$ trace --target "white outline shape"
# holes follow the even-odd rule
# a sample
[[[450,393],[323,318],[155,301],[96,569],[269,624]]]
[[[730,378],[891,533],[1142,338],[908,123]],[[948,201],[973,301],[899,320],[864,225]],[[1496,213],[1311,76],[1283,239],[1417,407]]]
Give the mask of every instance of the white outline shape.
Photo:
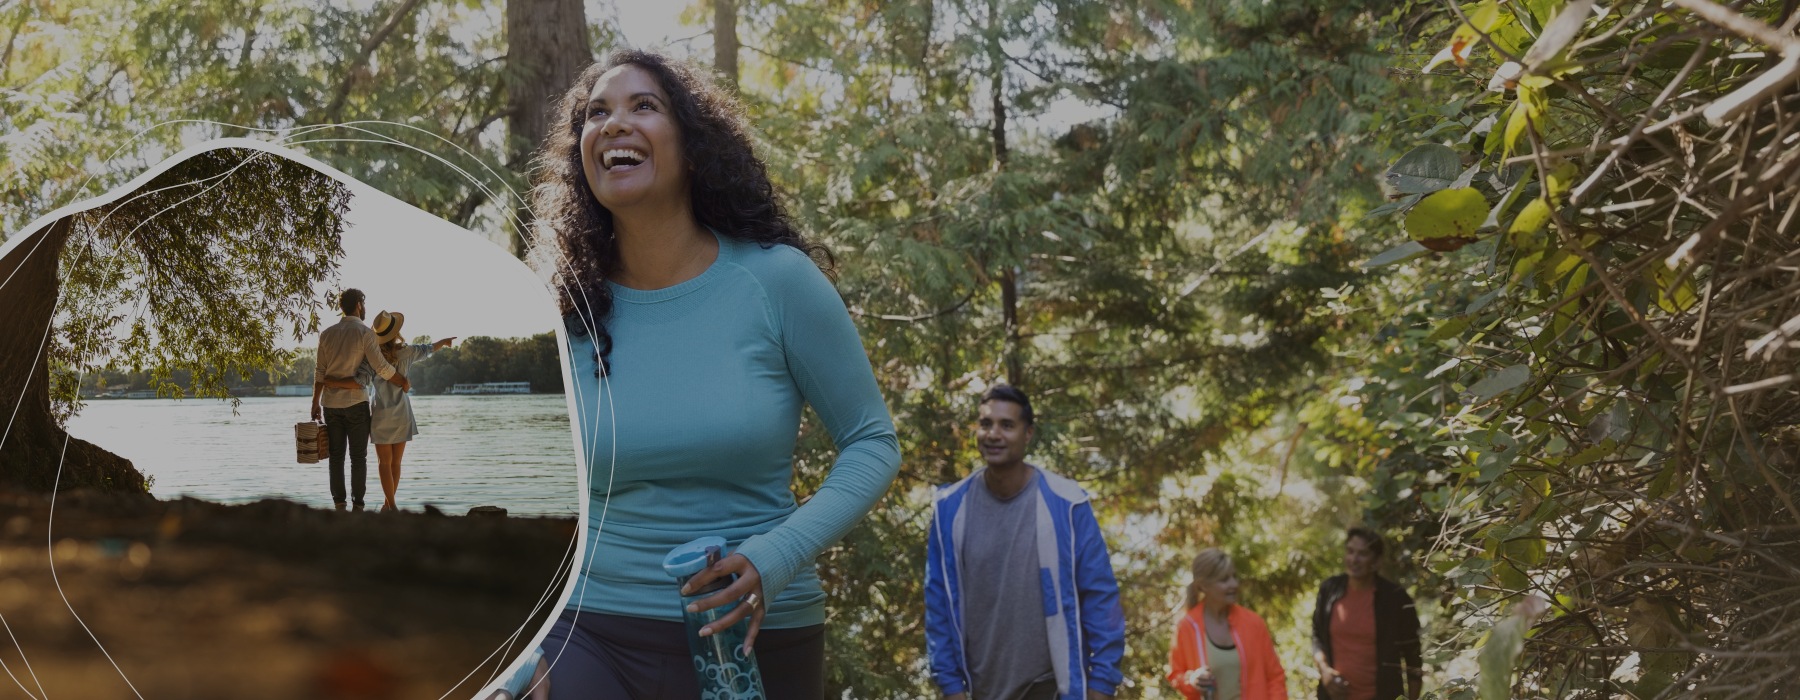
[[[244,137],[229,137],[208,140],[182,149],[162,159],[135,177],[102,194],[59,207],[34,219],[15,234],[0,243],[0,257],[23,244],[23,240],[46,229],[62,218],[108,204],[132,194],[158,175],[179,163],[199,153],[222,148],[237,147],[260,151],[294,161],[341,182],[351,182],[386,194],[385,191],[363,182],[309,156],[290,150],[285,146],[289,143],[300,144],[312,142],[347,141],[391,144],[414,150],[438,160],[464,176],[491,198],[496,199],[495,191],[488,188],[462,168],[449,162],[442,157],[418,147],[350,125],[361,124],[380,124],[396,126],[421,132],[450,144],[460,152],[481,164],[483,170],[500,179],[485,161],[464,149],[461,145],[450,142],[438,135],[410,125],[380,120],[362,120],[340,124],[313,125],[291,129],[278,129],[246,127],[208,120],[183,119],[164,121],[140,131],[133,137],[133,141],[147,132],[165,125],[188,123],[202,123],[260,132],[289,135],[275,143]],[[575,562],[579,562],[585,572],[585,555],[587,546],[586,525],[590,495],[588,487],[588,463],[579,431],[571,430],[571,440],[577,450],[577,491],[579,506],[575,544],[575,556],[569,567],[569,576],[565,579],[562,592],[558,599],[557,609],[566,609],[568,600],[575,592],[577,572]],[[616,470],[616,417],[608,374],[602,369],[599,389],[607,398],[614,445],[610,457],[608,495],[602,506],[601,521],[595,525],[598,530],[603,530],[605,515],[610,502],[610,494],[613,474]],[[293,142],[292,138],[319,130],[340,127],[349,128],[383,138],[371,139],[319,139]],[[527,256],[536,250],[536,243],[515,213],[509,213],[507,217],[520,232],[520,240],[524,245]],[[569,344],[566,332],[566,324],[560,324],[555,330],[559,338],[558,351],[564,367],[568,367]],[[556,617],[549,617],[532,638],[531,646],[539,647],[560,614]],[[564,382],[571,414],[575,414],[574,401],[577,394],[570,391],[574,379],[565,373]],[[583,311],[577,311],[584,327],[592,333],[597,324]],[[517,200],[528,208],[529,204],[501,180],[511,200]],[[522,631],[526,622],[521,624],[509,641],[496,649],[496,654],[500,649],[515,643],[517,631]],[[6,434],[0,434],[0,448],[4,447],[5,437],[10,434],[12,420],[9,419]],[[90,175],[75,191],[87,188],[96,176]],[[506,668],[513,669],[522,665],[525,659],[521,656]],[[565,292],[571,291],[565,277],[557,282]],[[53,328],[47,330],[44,342],[40,344],[39,355],[48,345],[48,334]],[[447,697],[463,684],[459,682],[439,698]],[[585,573],[581,573],[580,585],[584,591],[587,583]],[[14,417],[24,400],[21,395],[13,411]],[[14,677],[15,683],[30,696],[29,690]],[[62,465],[59,459],[57,482],[59,487]],[[40,238],[26,258],[35,252],[42,240]],[[53,488],[51,507],[52,515],[54,510],[55,488]],[[565,262],[558,254],[557,263],[560,269]],[[15,646],[24,658],[22,646],[15,641]],[[121,678],[130,686],[130,682],[120,669]],[[65,431],[65,453],[67,441],[71,436]],[[586,301],[585,290],[573,290],[579,292]],[[49,696],[38,684],[46,700]],[[47,529],[47,542],[53,537]],[[124,149],[123,144],[113,155]],[[576,610],[577,619],[582,611]],[[58,582],[59,596],[62,591]],[[71,614],[75,613],[70,605]],[[102,645],[101,652],[106,653]],[[12,675],[9,667],[8,674]]]

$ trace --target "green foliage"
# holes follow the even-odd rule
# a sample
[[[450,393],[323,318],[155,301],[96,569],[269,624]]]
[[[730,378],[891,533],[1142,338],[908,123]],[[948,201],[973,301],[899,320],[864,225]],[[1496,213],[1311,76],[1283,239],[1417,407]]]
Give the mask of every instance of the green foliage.
[[[1475,188],[1462,187],[1438,191],[1426,196],[1410,209],[1405,218],[1405,227],[1409,236],[1422,243],[1436,239],[1473,239],[1477,229],[1487,217],[1490,209],[1484,197]]]
[[[276,385],[311,383],[315,364],[312,348],[303,347],[291,353],[272,367],[253,371],[243,376],[226,376],[226,389],[236,397],[273,395]],[[80,393],[84,399],[104,394],[145,390],[154,391],[159,383],[149,371],[132,372],[127,369],[102,366],[87,373],[81,378]],[[168,373],[168,381],[179,386],[192,386],[192,373],[181,368]]]
[[[228,382],[287,363],[291,355],[276,348],[278,336],[291,334],[297,339],[316,331],[319,321],[313,289],[331,276],[342,250],[343,219],[351,196],[348,188],[337,180],[285,158],[250,149],[220,149],[197,154],[170,167],[121,200],[76,214],[76,230],[61,256],[61,296],[51,348],[54,413],[63,420],[79,406],[74,385],[79,374],[103,367],[148,371],[159,395],[230,397]],[[185,386],[172,380],[178,370],[190,379]]]
[[[416,363],[408,374],[415,392],[423,394],[444,393],[457,383],[528,381],[534,393],[563,393],[562,365],[556,346],[555,333],[547,332],[528,337],[500,339],[480,336],[459,340],[455,346],[438,351],[426,360]],[[434,339],[421,336],[412,342],[431,343]]]
[[[1396,194],[1429,194],[1454,186],[1463,168],[1459,154],[1453,149],[1438,144],[1428,144],[1414,149],[1400,158],[1386,172],[1386,183]]]
[[[1794,600],[1800,588],[1757,582],[1797,560],[1792,545],[1760,528],[1791,525],[1796,471],[1790,397],[1755,393],[1789,371],[1774,354],[1745,352],[1775,319],[1792,318],[1791,275],[1766,276],[1771,261],[1795,258],[1789,219],[1759,204],[1793,197],[1792,181],[1751,192],[1730,183],[1769,178],[1774,134],[1794,126],[1787,108],[1757,103],[1731,120],[1700,121],[1708,106],[1732,100],[1763,69],[1740,34],[1715,24],[1740,11],[1708,3],[1710,18],[1656,5],[1488,1],[1434,19],[1448,44],[1439,55],[1462,70],[1429,79],[1448,107],[1414,108],[1410,123],[1434,144],[1440,176],[1453,162],[1469,165],[1457,178],[1467,186],[1396,205],[1408,235],[1456,235],[1479,240],[1457,252],[1390,267],[1390,287],[1359,289],[1349,298],[1389,319],[1370,347],[1343,340],[1382,382],[1363,413],[1397,432],[1347,437],[1388,454],[1375,468],[1406,481],[1422,507],[1413,528],[1438,543],[1426,563],[1455,586],[1460,621],[1492,632],[1481,662],[1481,697],[1537,693],[1560,697],[1654,696],[1688,686],[1707,696],[1748,697],[1792,681],[1791,655],[1708,657],[1695,649],[1766,649],[1765,630],[1780,626],[1757,601]],[[1534,594],[1553,602],[1551,618],[1535,628],[1496,612],[1508,601]],[[1395,195],[1422,192],[1417,152],[1396,160]],[[1742,21],[1779,24],[1792,9],[1756,1],[1740,6]],[[1525,653],[1516,682],[1509,671],[1520,647]]]
[[[156,0],[148,2],[84,0],[76,2],[21,2],[0,9],[0,39],[9,50],[0,81],[0,197],[20,205],[0,212],[0,228],[9,234],[34,217],[117,186],[181,148],[207,138],[242,136],[269,138],[294,147],[398,198],[459,224],[478,225],[504,241],[512,191],[523,191],[521,175],[493,164],[511,160],[504,133],[504,54],[498,11],[465,3],[357,3],[355,7],[290,0]],[[401,9],[393,29],[377,44],[370,43]],[[366,62],[356,62],[366,44],[373,47]]]
[[[1781,93],[1722,123],[1701,122],[1703,108],[1776,66],[1760,47],[1689,13],[1656,5],[1514,0],[1451,4],[1248,0],[786,2],[744,1],[745,91],[768,160],[801,223],[837,254],[839,279],[898,424],[907,463],[888,499],[819,564],[831,597],[830,686],[858,697],[929,697],[919,614],[929,487],[962,477],[976,461],[970,426],[976,393],[994,380],[1015,380],[1034,396],[1044,423],[1033,459],[1089,487],[1127,590],[1127,697],[1167,696],[1160,680],[1187,560],[1202,545],[1227,546],[1246,573],[1245,601],[1272,621],[1295,697],[1311,692],[1304,619],[1316,581],[1336,570],[1336,526],[1368,521],[1394,538],[1398,577],[1421,599],[1434,663],[1468,663],[1507,603],[1533,592],[1555,602],[1545,623],[1514,623],[1525,654],[1513,692],[1575,697],[1646,696],[1733,673],[1781,681],[1780,656],[1695,655],[1776,638],[1795,592],[1774,584],[1800,556],[1771,533],[1792,525],[1796,443],[1791,367],[1794,270],[1791,94]],[[505,194],[480,192],[454,169],[505,158],[496,18],[474,3],[420,4],[362,66],[351,59],[399,3],[330,9],[297,2],[18,3],[0,8],[6,45],[0,169],[7,227],[120,182],[187,136],[228,133],[202,124],[135,132],[176,113],[277,130],[371,117],[405,122],[289,134],[311,154],[435,214],[494,227]],[[82,265],[79,289],[125,290],[158,259],[238,260],[176,239],[163,257],[90,243],[68,255],[113,256],[111,266]],[[64,367],[92,366],[132,308],[110,291],[102,315],[71,318]],[[543,355],[537,338],[512,350],[476,341],[419,367],[516,374],[503,359]],[[809,414],[796,463],[799,493],[812,493],[829,467],[833,449]],[[256,368],[276,357],[165,358],[132,341],[135,325],[119,347],[165,367]],[[313,318],[223,322],[232,333],[311,328]],[[1778,27],[1790,17],[1782,3],[1740,3],[1745,18]],[[174,289],[136,297],[192,329]],[[441,137],[471,152],[439,160],[383,139],[424,146]],[[1450,679],[1441,697],[1475,698],[1475,681]],[[198,287],[206,295],[236,290],[230,275]],[[329,245],[296,262],[329,260]]]
[[[409,374],[413,393],[421,395],[443,394],[456,384],[508,381],[529,381],[534,393],[562,393],[562,371],[554,333],[547,332],[524,338],[496,338],[477,336],[458,340],[456,346],[435,352],[428,360],[415,363]],[[312,384],[314,360],[312,347],[302,347],[289,353],[280,353],[275,366],[250,372],[242,377],[225,374],[226,388],[232,396],[271,395],[278,384]],[[102,366],[83,377],[81,392],[85,396],[106,392],[141,390],[155,390],[160,382],[148,371],[131,372]],[[166,373],[167,382],[177,386],[193,386],[192,372],[186,369],[174,369]],[[411,342],[431,344],[434,338],[420,336]]]
[[[1480,665],[1479,691],[1481,700],[1506,700],[1511,697],[1514,666],[1524,648],[1530,628],[1547,605],[1540,598],[1526,598],[1516,605],[1510,614],[1493,626],[1483,644],[1479,655]]]
[[[832,641],[831,692],[854,687],[856,697],[918,697],[936,693],[925,672],[920,622],[923,532],[931,485],[957,480],[977,464],[971,427],[978,392],[994,381],[1015,381],[1032,394],[1042,421],[1034,461],[1081,480],[1093,493],[1125,590],[1129,635],[1126,697],[1162,696],[1168,642],[1192,554],[1209,543],[1227,546],[1247,573],[1246,600],[1277,623],[1289,664],[1310,665],[1302,620],[1319,580],[1336,571],[1336,525],[1360,521],[1348,481],[1333,482],[1330,495],[1282,492],[1330,468],[1295,451],[1290,405],[1312,394],[1311,375],[1332,362],[1323,342],[1345,318],[1317,310],[1360,273],[1345,229],[1379,197],[1373,179],[1393,149],[1370,132],[1399,88],[1386,79],[1380,28],[1392,19],[1387,3],[1080,3],[998,1],[811,4],[748,3],[742,25],[768,28],[742,40],[758,59],[746,63],[745,92],[795,210],[838,256],[839,287],[858,322],[897,423],[907,464],[887,501],[821,564],[832,593]],[[830,463],[829,445],[811,427],[800,447],[801,494],[807,493]],[[1309,683],[1295,672],[1296,694]]]

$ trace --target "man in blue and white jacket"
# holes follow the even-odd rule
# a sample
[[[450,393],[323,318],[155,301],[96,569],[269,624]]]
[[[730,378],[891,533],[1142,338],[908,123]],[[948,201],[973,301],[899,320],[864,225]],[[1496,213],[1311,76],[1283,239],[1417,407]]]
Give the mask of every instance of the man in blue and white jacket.
[[[1120,664],[1124,650],[1124,617],[1108,551],[1086,494],[1075,482],[1024,462],[1024,456],[1036,429],[1029,399],[1017,388],[1001,385],[989,389],[980,404],[976,438],[986,467],[936,491],[928,541],[925,594],[927,643],[933,677],[947,700],[1099,700],[1113,696],[1122,678]]]

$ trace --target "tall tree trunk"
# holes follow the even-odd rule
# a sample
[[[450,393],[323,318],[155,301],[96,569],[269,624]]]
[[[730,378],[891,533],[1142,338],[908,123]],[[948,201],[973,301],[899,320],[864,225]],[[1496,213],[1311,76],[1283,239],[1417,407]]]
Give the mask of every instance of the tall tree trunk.
[[[510,168],[519,173],[526,173],[530,166],[530,156],[544,140],[553,116],[554,102],[594,59],[588,38],[584,7],[581,0],[509,0],[506,9],[507,58],[509,75],[507,128],[512,147]],[[514,229],[512,237],[513,253],[522,257],[526,251],[521,229]],[[530,223],[530,211],[521,205],[516,213],[521,227]]]
[[[737,29],[737,13],[736,0],[713,0],[714,67],[721,74],[733,92],[739,90],[739,79],[738,56],[740,45]]]
[[[49,387],[49,353],[60,286],[58,261],[74,229],[74,217],[66,217],[20,241],[0,262],[0,364],[0,443],[0,485],[42,490],[88,487],[110,490],[143,492],[148,488],[143,477],[130,462],[82,440],[71,438],[56,422],[51,411]]]
[[[1021,343],[1018,313],[1018,286],[1014,267],[1009,267],[1001,274],[1000,282],[1002,295],[1004,330],[1005,328],[1004,354],[1008,384],[1017,387],[1023,388],[1024,378],[1020,347]]]
[[[992,114],[993,169],[997,177],[1006,170],[1009,162],[1009,151],[1007,143],[1007,115],[1004,93],[1005,60],[1000,38],[1001,26],[999,18],[998,0],[988,0],[988,47],[992,73],[990,85],[990,93]],[[1015,267],[1006,262],[1007,266],[998,279],[1001,290],[1005,336],[1003,352],[1008,384],[1022,388],[1025,380],[1021,356],[1020,327],[1018,309],[1018,282]]]
[[[991,133],[993,142],[994,170],[999,171],[1005,170],[1009,160],[1009,149],[1007,144],[1006,123],[1007,116],[1004,98],[1004,88],[1005,60],[999,34],[996,1],[990,0],[989,4],[990,18],[990,30],[989,50],[992,73],[990,77],[990,92],[992,115]]]

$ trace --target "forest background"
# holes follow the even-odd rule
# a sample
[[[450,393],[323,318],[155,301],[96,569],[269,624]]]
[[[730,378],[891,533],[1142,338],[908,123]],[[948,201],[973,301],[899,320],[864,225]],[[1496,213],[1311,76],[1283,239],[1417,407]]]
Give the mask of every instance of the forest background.
[[[1170,697],[1161,679],[1189,559],[1204,545],[1227,547],[1246,582],[1243,601],[1271,622],[1295,698],[1312,693],[1307,617],[1318,582],[1339,570],[1342,527],[1368,522],[1391,538],[1390,575],[1412,590],[1427,624],[1428,689],[1447,697],[1760,697],[1800,681],[1800,511],[1795,510],[1800,267],[1792,227],[1797,177],[1795,3],[1483,1],[1477,3],[1336,1],[713,0],[687,10],[700,40],[668,47],[711,67],[742,96],[791,211],[837,256],[837,285],[856,319],[899,428],[906,465],[878,511],[819,562],[831,596],[829,684],[856,697],[930,697],[919,611],[928,491],[973,467],[971,419],[980,388],[1004,380],[1033,394],[1042,424],[1034,459],[1086,485],[1111,543],[1129,620],[1124,697]],[[262,134],[528,256],[518,225],[530,151],[544,136],[542,107],[587,61],[633,42],[606,19],[616,6],[563,0],[393,0],[325,5],[279,0],[9,1],[0,3],[0,228],[12,235],[35,218],[123,183],[181,147],[212,137]],[[830,466],[830,440],[808,420],[798,464],[803,497]],[[60,375],[130,360],[75,343],[58,355]],[[146,357],[167,371],[208,359],[192,350]],[[150,248],[134,254],[203,272],[201,260]],[[1548,602],[1542,619],[1508,612],[1533,598]],[[119,282],[64,275],[92,288]]]

